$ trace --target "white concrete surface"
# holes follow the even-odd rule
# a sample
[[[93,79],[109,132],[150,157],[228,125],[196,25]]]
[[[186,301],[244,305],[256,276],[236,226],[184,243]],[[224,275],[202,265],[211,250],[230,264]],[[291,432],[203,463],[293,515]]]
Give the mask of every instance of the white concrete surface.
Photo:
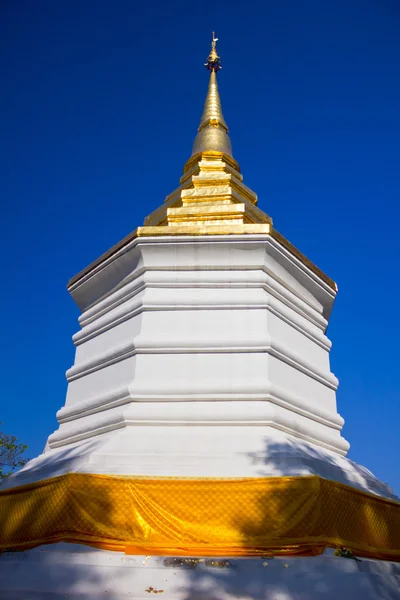
[[[119,429],[98,437],[46,452],[30,462],[6,482],[7,488],[70,472],[110,474],[111,475],[169,476],[177,473],[181,476],[202,477],[264,477],[290,475],[316,475],[343,483],[390,498],[396,499],[394,492],[389,486],[376,478],[369,470],[338,454],[305,442],[270,427],[229,427],[222,426],[198,427],[168,426],[141,427],[136,431],[129,427]]]
[[[223,566],[212,566],[207,558],[190,566],[180,558],[166,557],[127,556],[123,553],[98,550],[76,545],[59,544],[52,546],[43,546],[24,553],[6,553],[0,556],[0,598],[5,600],[119,600],[130,598],[137,600],[149,599],[156,596],[162,600],[379,600],[400,600],[400,564],[367,560],[358,561],[333,556],[332,550],[318,557],[302,558],[275,558],[255,559],[221,558],[213,559]]]

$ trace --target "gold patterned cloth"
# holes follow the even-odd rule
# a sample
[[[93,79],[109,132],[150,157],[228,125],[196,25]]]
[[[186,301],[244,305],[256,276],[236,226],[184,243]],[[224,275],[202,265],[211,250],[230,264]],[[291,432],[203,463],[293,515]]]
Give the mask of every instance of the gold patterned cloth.
[[[82,474],[68,474],[0,492],[0,550],[21,550],[47,543],[61,542],[82,543],[101,548],[136,554],[202,556],[252,556],[274,554],[316,555],[328,547],[344,546],[357,555],[400,562],[400,503],[357,490],[351,487],[314,476],[232,479],[148,478]]]

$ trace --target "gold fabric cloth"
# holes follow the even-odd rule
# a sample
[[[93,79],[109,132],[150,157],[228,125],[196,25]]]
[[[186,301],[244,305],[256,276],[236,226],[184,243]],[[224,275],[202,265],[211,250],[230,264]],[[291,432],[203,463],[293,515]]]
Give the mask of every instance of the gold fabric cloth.
[[[400,503],[362,492],[348,486],[314,476],[240,479],[139,478],[84,474],[68,474],[0,492],[0,550],[21,550],[47,543],[64,542],[78,543],[135,554],[202,556],[252,556],[272,554],[314,555],[328,547],[344,546],[360,556],[400,561]]]

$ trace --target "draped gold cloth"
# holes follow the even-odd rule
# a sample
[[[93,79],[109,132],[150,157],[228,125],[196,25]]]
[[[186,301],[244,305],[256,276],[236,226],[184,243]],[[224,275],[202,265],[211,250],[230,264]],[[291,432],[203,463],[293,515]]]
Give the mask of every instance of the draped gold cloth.
[[[314,476],[234,479],[137,478],[84,474],[68,474],[0,492],[0,550],[21,550],[43,544],[62,541],[78,543],[135,554],[202,556],[252,556],[272,554],[314,555],[328,547],[344,546],[360,556],[400,561],[400,503],[375,496],[338,483]]]

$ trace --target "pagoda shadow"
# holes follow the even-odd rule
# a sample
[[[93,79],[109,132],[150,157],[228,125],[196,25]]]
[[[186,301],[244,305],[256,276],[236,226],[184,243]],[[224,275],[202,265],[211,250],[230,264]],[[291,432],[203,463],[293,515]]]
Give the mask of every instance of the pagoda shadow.
[[[276,556],[270,555],[254,558],[221,557],[200,561],[190,574],[184,600],[228,600],[236,598],[242,600],[331,600],[339,598],[346,600],[400,600],[400,565],[383,561],[351,559],[334,555],[334,549],[329,548],[320,556]],[[260,465],[259,476],[270,476],[275,470],[275,476],[282,476],[282,456],[287,456],[288,444],[267,443],[265,452],[251,456],[255,463]],[[268,508],[270,498],[261,498],[259,514],[263,513],[261,521],[256,523],[250,518],[241,525],[242,539],[261,539],[265,531],[271,530],[271,517]],[[285,461],[285,476],[312,475],[311,465],[315,467],[315,459],[323,459],[317,449],[312,448],[309,465],[301,461],[305,472],[299,471],[300,463],[293,458],[292,465]],[[368,489],[369,478],[361,476],[356,484],[339,459],[335,465],[336,480],[363,489]],[[273,500],[275,514],[285,514],[284,500],[277,495]],[[383,534],[392,546],[395,541],[387,523],[382,522]]]

